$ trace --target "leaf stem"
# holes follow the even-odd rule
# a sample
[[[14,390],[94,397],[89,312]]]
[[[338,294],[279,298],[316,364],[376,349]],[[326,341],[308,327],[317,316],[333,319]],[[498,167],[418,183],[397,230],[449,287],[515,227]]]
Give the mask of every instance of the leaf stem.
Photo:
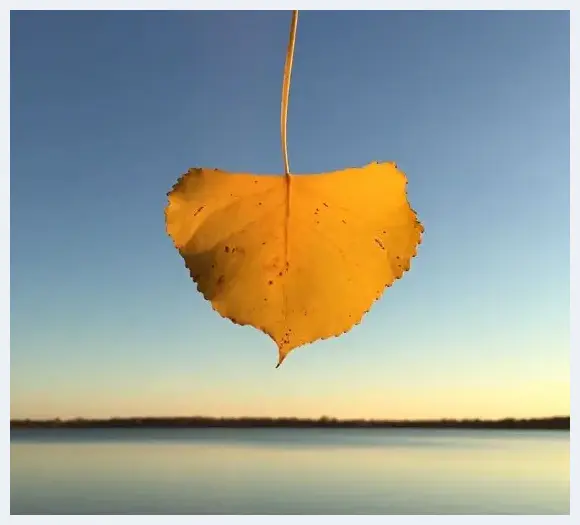
[[[293,10],[290,31],[289,41],[287,49],[286,60],[284,70],[281,105],[281,136],[282,152],[285,174],[288,178],[290,174],[287,143],[287,126],[288,106],[290,85],[293,61],[296,37],[296,31],[298,19],[298,10]]]

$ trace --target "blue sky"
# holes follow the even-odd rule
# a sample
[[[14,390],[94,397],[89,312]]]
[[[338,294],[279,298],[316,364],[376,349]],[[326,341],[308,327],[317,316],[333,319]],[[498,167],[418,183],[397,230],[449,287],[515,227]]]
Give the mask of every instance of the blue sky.
[[[299,22],[289,110],[288,141],[292,172],[311,173],[364,165],[373,160],[395,160],[409,178],[409,199],[425,227],[424,241],[410,271],[390,289],[356,328],[344,336],[299,348],[276,371],[277,349],[268,336],[220,318],[199,295],[164,229],[166,193],[188,167],[205,166],[240,172],[278,173],[283,170],[279,141],[280,91],[290,12],[191,12],[12,12],[11,17],[11,406],[13,417],[54,417],[176,414],[369,417],[518,417],[569,413],[569,21],[567,12],[302,12]]]

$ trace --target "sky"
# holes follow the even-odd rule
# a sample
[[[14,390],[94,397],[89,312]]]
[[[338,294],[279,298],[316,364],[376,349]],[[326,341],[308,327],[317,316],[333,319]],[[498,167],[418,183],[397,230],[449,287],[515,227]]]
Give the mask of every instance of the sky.
[[[171,186],[190,167],[214,167],[235,172],[282,173],[279,129],[281,83],[290,19],[290,12],[11,12],[11,416],[16,418],[202,415],[394,418],[473,417],[485,418],[569,415],[569,15],[565,12],[302,12],[299,18],[288,120],[288,146],[292,173],[317,173],[391,159],[407,174],[409,199],[426,230],[410,271],[384,294],[359,325],[345,335],[298,348],[276,370],[277,348],[267,336],[250,327],[240,327],[218,316],[198,292],[165,230],[164,209]]]

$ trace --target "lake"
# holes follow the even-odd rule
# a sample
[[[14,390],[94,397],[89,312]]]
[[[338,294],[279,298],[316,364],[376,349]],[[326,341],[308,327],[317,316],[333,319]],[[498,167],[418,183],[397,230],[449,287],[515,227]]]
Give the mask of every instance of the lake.
[[[569,514],[569,431],[418,429],[289,429],[285,428],[251,429],[198,428],[186,429],[11,429],[11,514]]]

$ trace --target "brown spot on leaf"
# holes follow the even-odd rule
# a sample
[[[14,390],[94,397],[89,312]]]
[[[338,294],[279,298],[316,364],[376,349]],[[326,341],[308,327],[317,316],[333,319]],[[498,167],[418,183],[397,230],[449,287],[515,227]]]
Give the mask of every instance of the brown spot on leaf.
[[[269,280],[268,283],[269,285],[273,285],[273,281],[271,280]]]
[[[328,204],[325,202],[323,202],[323,205],[328,208]]]
[[[385,249],[383,244],[381,240],[377,238],[375,238],[375,241],[379,247],[383,250]]]
[[[225,252],[228,253],[230,252],[230,250],[229,246],[225,246],[224,249]]]
[[[194,212],[194,216],[196,216],[203,210],[205,206],[201,206]]]

